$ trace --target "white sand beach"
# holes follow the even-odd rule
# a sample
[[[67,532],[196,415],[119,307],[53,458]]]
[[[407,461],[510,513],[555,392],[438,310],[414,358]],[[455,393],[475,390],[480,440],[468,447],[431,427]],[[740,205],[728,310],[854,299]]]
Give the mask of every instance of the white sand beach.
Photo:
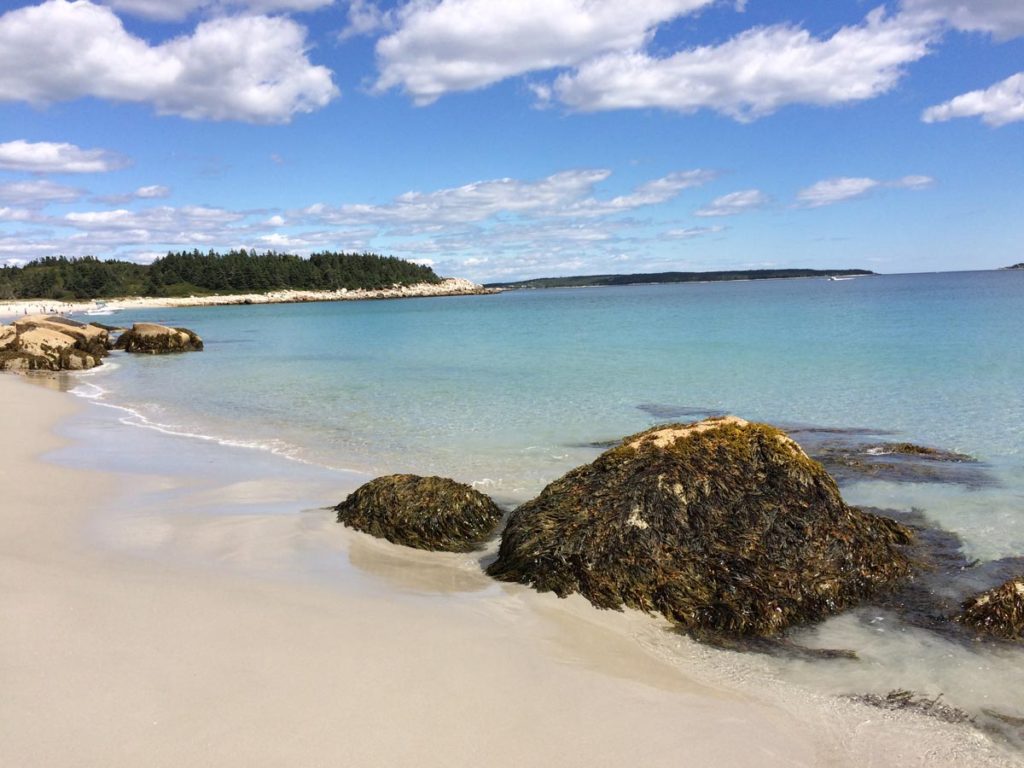
[[[73,314],[91,312],[97,313],[97,320],[102,320],[102,313],[151,308],[309,302],[367,300],[445,296],[473,295],[500,292],[496,289],[487,289],[464,278],[447,278],[437,284],[426,283],[375,290],[354,290],[320,291],[284,290],[261,293],[213,295],[167,298],[139,297],[124,297],[99,300],[66,302],[50,299],[33,299],[0,301],[0,319],[35,314]]]
[[[330,512],[214,517],[201,509],[251,493],[274,496],[259,480],[201,491],[177,505],[128,519],[109,512],[138,493],[188,487],[188,477],[163,476],[157,462],[150,477],[105,474],[70,468],[47,456],[64,442],[52,432],[88,404],[18,377],[0,376],[0,682],[0,764],[13,767],[128,766],[542,766],[1002,766],[1016,764],[1008,754],[973,729],[810,694],[758,675],[758,660],[707,649],[668,633],[660,621],[634,613],[599,612],[581,599],[566,600],[490,581],[464,556],[428,556],[345,530],[332,522]],[[314,548],[377,575],[374,589],[297,577],[284,565]],[[132,518],[135,528],[119,547],[110,545],[109,530]],[[455,582],[477,597],[464,599],[437,586]]]

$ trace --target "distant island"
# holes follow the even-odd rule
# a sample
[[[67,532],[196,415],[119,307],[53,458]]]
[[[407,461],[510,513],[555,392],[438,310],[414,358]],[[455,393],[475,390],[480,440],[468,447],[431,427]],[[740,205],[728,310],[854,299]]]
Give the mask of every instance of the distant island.
[[[1024,270],[1024,262],[1023,262],[1014,265],[1008,266],[1001,269],[1008,270]]]
[[[859,269],[821,270],[809,269],[759,269],[754,270],[691,272],[677,272],[643,273],[539,278],[520,281],[488,283],[484,286],[489,288],[512,289],[611,286],[659,283],[714,282],[728,281],[815,277],[864,276],[876,274],[872,271]]]
[[[143,296],[162,298],[257,293],[276,291],[379,291],[410,286],[439,285],[443,281],[430,267],[395,258],[368,253],[317,253],[308,258],[274,252],[258,253],[241,249],[222,254],[214,252],[171,252],[148,265],[116,260],[101,260],[90,256],[82,258],[48,257],[20,266],[0,266],[0,300],[49,299],[60,301],[103,299],[119,297]]]

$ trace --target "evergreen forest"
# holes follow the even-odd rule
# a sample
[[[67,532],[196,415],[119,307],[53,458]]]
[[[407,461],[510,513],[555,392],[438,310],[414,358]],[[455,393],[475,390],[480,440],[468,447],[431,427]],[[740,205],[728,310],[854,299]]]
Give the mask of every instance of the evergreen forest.
[[[0,300],[44,298],[58,300],[75,300],[132,296],[173,297],[210,294],[255,293],[289,289],[296,290],[381,289],[393,286],[441,282],[431,268],[396,258],[367,253],[317,253],[308,258],[273,252],[259,253],[239,249],[226,253],[172,252],[148,265],[89,257],[80,258],[46,257],[21,266],[0,267]]]

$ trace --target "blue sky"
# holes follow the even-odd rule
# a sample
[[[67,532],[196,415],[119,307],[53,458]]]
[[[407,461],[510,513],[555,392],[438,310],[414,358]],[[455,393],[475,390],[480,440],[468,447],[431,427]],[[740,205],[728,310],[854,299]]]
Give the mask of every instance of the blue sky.
[[[50,0],[0,3],[0,264],[59,254],[149,261],[170,249],[370,250],[431,263],[439,273],[484,281],[548,275],[769,267],[865,267],[885,273],[990,268],[1024,261],[1024,4],[1021,0],[894,0],[890,2],[750,0],[412,0],[395,3],[347,0]]]

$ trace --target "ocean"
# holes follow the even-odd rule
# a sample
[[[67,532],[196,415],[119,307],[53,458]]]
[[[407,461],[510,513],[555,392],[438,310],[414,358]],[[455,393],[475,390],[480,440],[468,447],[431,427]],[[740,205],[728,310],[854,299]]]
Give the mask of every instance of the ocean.
[[[174,357],[112,356],[102,368],[70,379],[70,389],[94,405],[69,430],[91,449],[72,451],[69,462],[99,468],[111,460],[141,475],[157,463],[200,477],[287,477],[295,488],[345,486],[388,472],[435,474],[467,481],[508,507],[529,499],[551,480],[598,455],[611,441],[660,423],[727,413],[792,429],[798,442],[840,438],[852,445],[907,441],[976,457],[970,478],[841,477],[842,494],[852,504],[917,513],[961,538],[965,559],[986,563],[1024,555],[1024,271],[871,276],[839,281],[808,279],[519,291],[490,296],[151,310],[104,322],[150,321],[193,329],[206,340],[205,352]],[[891,611],[866,607],[796,633],[793,639],[808,647],[851,649],[858,659],[770,658],[766,674],[825,693],[846,694],[912,689],[986,719],[986,712],[1024,718],[1024,650],[989,644],[966,644],[905,622]],[[323,496],[320,489],[265,504],[275,514],[301,513]],[[207,514],[233,514],[233,507],[210,502]]]

